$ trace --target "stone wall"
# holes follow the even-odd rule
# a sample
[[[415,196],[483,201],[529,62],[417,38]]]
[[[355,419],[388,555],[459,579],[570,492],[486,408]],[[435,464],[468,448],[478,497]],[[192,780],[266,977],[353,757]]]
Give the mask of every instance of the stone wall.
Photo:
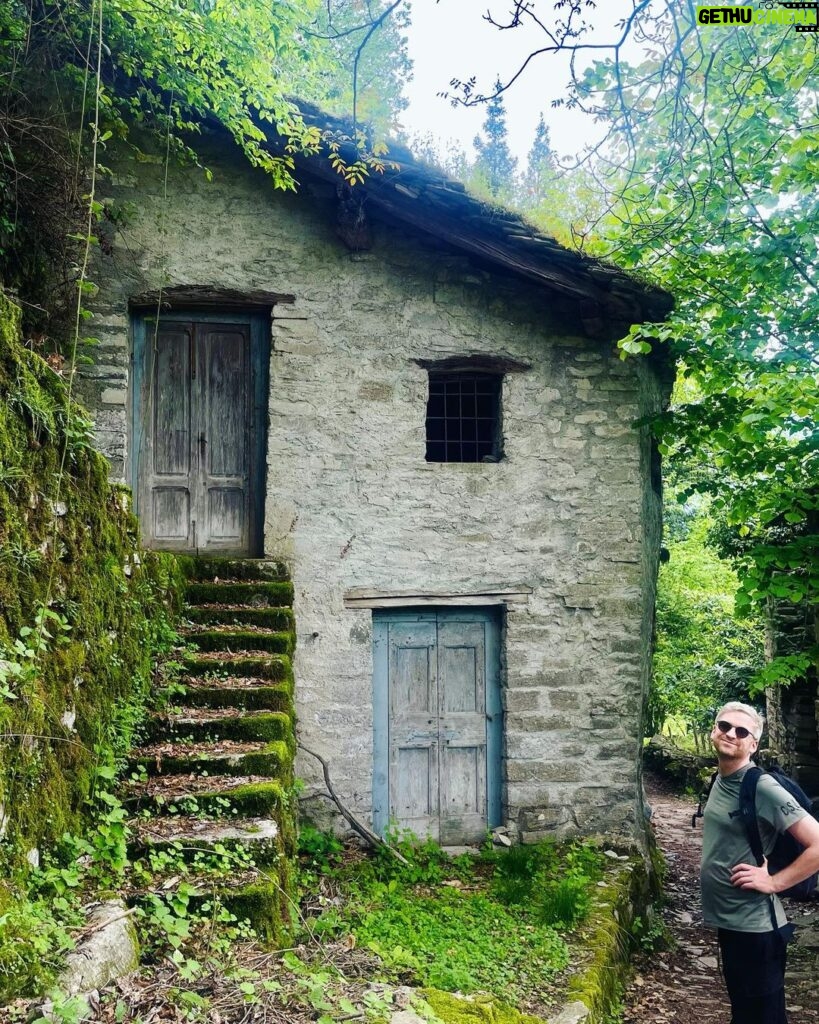
[[[350,590],[463,594],[531,590],[527,601],[507,606],[504,634],[503,693],[505,712],[504,807],[510,826],[526,839],[576,830],[632,829],[641,818],[639,751],[653,627],[653,596],[661,525],[658,468],[647,434],[633,422],[666,400],[668,382],[648,361],[619,361],[612,342],[590,341],[579,327],[579,312],[567,299],[474,264],[431,238],[374,220],[372,251],[352,255],[334,235],[334,190],[304,183],[298,195],[275,193],[266,180],[229,159],[212,160],[213,182],[193,170],[170,169],[166,199],[162,168],[145,164],[118,177],[111,203],[135,202],[138,213],[110,238],[94,276],[101,288],[95,302],[98,363],[84,383],[84,398],[96,411],[99,438],[119,476],[127,463],[128,297],[152,289],[189,284],[275,291],[295,296],[294,303],[273,308],[264,552],[291,565],[299,636],[295,666],[300,731],[305,743],[327,756],[338,793],[364,818],[370,813],[372,762],[372,611],[344,606]],[[424,461],[427,373],[417,361],[462,355],[500,356],[532,367],[505,376],[502,393],[504,458],[496,464],[435,464]],[[300,771],[314,785],[313,766],[305,762]]]
[[[786,687],[772,687],[766,691],[769,743],[772,753],[810,796],[819,796],[819,692],[815,670],[806,678],[797,680]],[[768,608],[766,654],[770,658],[803,652],[814,646],[816,634],[815,609],[805,604],[793,604],[789,602],[771,602]]]

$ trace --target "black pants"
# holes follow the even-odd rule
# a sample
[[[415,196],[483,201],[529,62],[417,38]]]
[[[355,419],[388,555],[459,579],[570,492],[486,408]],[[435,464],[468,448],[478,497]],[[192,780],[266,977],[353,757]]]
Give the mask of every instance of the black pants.
[[[787,945],[785,939],[779,931],[760,933],[737,932],[720,929],[718,935],[724,978],[730,999],[732,1012],[732,1024],[787,1024],[784,983]]]

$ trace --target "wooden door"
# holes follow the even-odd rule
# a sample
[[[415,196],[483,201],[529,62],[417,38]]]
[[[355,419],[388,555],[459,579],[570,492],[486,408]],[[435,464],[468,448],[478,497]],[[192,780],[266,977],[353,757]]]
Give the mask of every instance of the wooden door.
[[[374,622],[375,651],[374,698],[375,724],[374,823],[382,832],[391,822],[447,845],[480,842],[487,828],[500,823],[500,765],[501,721],[499,685],[499,623],[491,610],[442,609],[424,612],[376,612]]]
[[[145,545],[165,550],[250,555],[258,553],[259,501],[262,493],[263,421],[260,416],[259,359],[251,320],[183,319],[179,315],[158,320],[143,319],[135,328],[135,366],[133,444],[136,505]]]

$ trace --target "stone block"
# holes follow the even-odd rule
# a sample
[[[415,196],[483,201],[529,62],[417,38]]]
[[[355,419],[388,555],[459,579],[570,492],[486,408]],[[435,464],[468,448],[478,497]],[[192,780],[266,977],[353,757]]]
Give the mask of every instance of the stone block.
[[[541,758],[532,759],[530,760],[507,758],[505,764],[505,774],[508,784],[538,782],[542,780],[544,763]]]
[[[525,806],[535,806],[548,804],[554,793],[554,784],[579,784],[589,780],[589,766],[583,759],[573,759],[542,765],[538,777],[516,783],[509,791],[515,803]]]
[[[556,1016],[551,1018],[551,1024],[584,1024],[591,1019],[591,1012],[585,1004],[578,1000],[566,1004]]]
[[[585,703],[578,692],[573,690],[552,690],[548,696],[549,702],[552,708],[564,710],[574,710],[580,708]]]
[[[612,652],[621,653],[642,653],[644,644],[642,639],[638,636],[634,637],[629,637],[625,636],[612,639],[609,643],[609,648]]]
[[[570,823],[572,816],[570,807],[566,805],[521,810],[519,818],[521,831],[525,833],[536,833],[547,834],[562,826]]]
[[[108,405],[125,406],[127,401],[127,391],[123,389],[113,388],[104,388],[101,393],[100,400],[103,405]]]
[[[534,758],[546,756],[555,741],[555,737],[547,734],[552,733],[562,734],[568,731],[565,720],[561,716],[550,720],[543,721],[540,728],[536,731],[530,732],[513,732],[511,723],[507,717],[506,752],[508,758]]]
[[[541,707],[542,695],[539,690],[513,689],[506,687],[502,690],[502,697],[505,710],[511,714],[530,711],[539,711]]]
[[[600,599],[600,588],[592,584],[578,584],[565,588],[560,592],[567,608],[586,609],[592,609],[596,608]]]
[[[632,740],[623,738],[622,740],[614,740],[596,744],[596,748],[595,755],[598,760],[620,760],[621,762],[628,763],[634,759],[634,744]]]

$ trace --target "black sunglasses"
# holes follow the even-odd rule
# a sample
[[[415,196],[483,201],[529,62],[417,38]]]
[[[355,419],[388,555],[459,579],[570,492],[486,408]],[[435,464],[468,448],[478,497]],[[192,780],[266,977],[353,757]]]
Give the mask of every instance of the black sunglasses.
[[[737,726],[729,722],[722,720],[716,721],[716,726],[722,734],[727,734],[733,729],[737,738],[740,739],[746,739],[749,735],[755,737],[751,730],[742,726]]]

